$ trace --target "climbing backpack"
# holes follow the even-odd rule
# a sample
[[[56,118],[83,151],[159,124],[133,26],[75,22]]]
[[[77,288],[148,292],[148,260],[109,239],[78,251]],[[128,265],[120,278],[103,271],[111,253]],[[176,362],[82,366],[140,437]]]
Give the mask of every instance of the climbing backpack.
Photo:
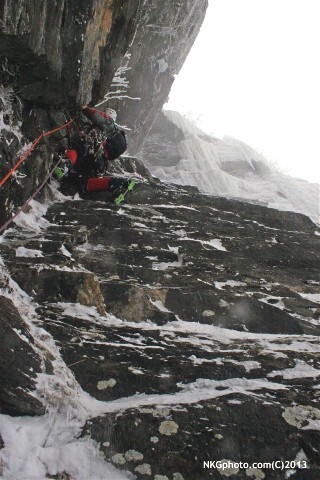
[[[126,151],[127,147],[127,143],[125,134],[124,130],[120,129],[116,124],[112,133],[108,134],[103,144],[103,148],[107,159],[113,161]]]
[[[77,151],[77,160],[74,167],[75,172],[82,175],[90,175],[91,173],[96,174],[100,173],[101,167],[100,163],[100,158],[103,153],[101,146],[102,140],[102,135],[93,129],[89,131],[82,132],[74,137],[70,147]]]

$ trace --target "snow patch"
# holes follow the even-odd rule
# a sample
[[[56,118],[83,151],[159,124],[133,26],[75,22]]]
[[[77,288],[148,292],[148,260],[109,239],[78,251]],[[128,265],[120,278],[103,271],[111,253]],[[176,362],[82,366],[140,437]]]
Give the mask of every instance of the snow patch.
[[[215,288],[219,290],[225,290],[223,289],[227,286],[233,287],[237,287],[246,286],[247,284],[247,283],[239,281],[232,280],[228,280],[224,282],[220,282],[216,281],[214,283]]]
[[[183,241],[189,241],[198,242],[202,244],[203,246],[206,245],[207,245],[221,251],[225,251],[226,253],[227,249],[222,245],[222,240],[220,239],[213,239],[208,241],[204,240],[196,239],[188,237],[180,237],[182,238],[178,238],[178,240]]]
[[[171,311],[166,308],[160,300],[153,301],[150,299],[151,304],[155,306],[159,311],[167,313],[171,313]]]
[[[43,257],[43,253],[39,250],[33,249],[29,249],[21,246],[16,249],[16,257],[25,257],[34,258]]]
[[[15,224],[23,229],[39,233],[44,230],[50,226],[50,222],[43,218],[47,211],[49,205],[42,204],[32,199],[29,205],[31,208],[30,212],[26,213],[21,211],[14,221]]]
[[[105,404],[93,398],[81,389],[70,370],[61,358],[59,348],[49,333],[33,324],[39,319],[29,296],[3,271],[4,283],[8,288],[0,288],[0,293],[14,302],[34,339],[33,347],[43,360],[47,357],[54,359],[52,363],[54,370],[52,375],[42,373],[38,374],[36,382],[36,389],[32,394],[44,404],[48,413],[40,417],[12,417],[5,415],[0,415],[0,430],[5,446],[1,451],[1,455],[4,466],[4,477],[10,480],[20,478],[45,479],[47,473],[54,475],[64,471],[78,480],[85,480],[92,478],[103,480],[110,478],[121,480],[132,478],[118,472],[104,460],[99,452],[99,447],[93,440],[85,438],[79,440],[78,437],[86,420],[103,412]]]
[[[310,293],[303,293],[297,292],[301,297],[311,301],[312,302],[316,303],[320,303],[320,294]]]
[[[270,372],[267,376],[270,377],[282,376],[286,380],[290,379],[305,378],[315,378],[320,375],[320,371],[311,366],[305,362],[297,359],[295,367],[283,370],[275,371]]]

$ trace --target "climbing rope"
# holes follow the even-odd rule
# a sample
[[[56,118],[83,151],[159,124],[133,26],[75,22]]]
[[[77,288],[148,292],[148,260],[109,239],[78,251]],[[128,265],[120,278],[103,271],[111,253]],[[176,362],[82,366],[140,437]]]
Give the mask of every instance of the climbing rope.
[[[10,170],[5,176],[5,177],[0,180],[0,189],[19,167],[30,154],[34,149],[39,142],[44,138],[51,135],[56,132],[68,127],[70,124],[74,122],[74,119],[72,119],[63,125],[46,132],[43,132],[31,145],[24,153],[19,159],[18,161]]]
[[[0,186],[1,188],[4,184],[13,174],[30,154],[34,149],[39,142],[45,137],[49,136],[56,132],[66,128],[74,122],[74,119],[72,119],[66,123],[51,130],[43,133],[37,138],[18,160],[18,161],[10,170],[0,182]],[[0,227],[0,234],[2,234],[8,227],[17,217],[30,202],[42,189],[49,179],[53,173],[55,169],[60,163],[61,159],[59,158],[58,162],[54,166],[45,179],[32,195],[29,198],[17,211],[17,212]]]
[[[55,169],[59,164],[61,160],[60,158],[59,160],[54,166],[45,179],[32,195],[29,198],[17,211],[14,215],[3,224],[0,228],[0,234],[2,234],[8,227],[17,217],[42,189],[45,185],[53,173]]]

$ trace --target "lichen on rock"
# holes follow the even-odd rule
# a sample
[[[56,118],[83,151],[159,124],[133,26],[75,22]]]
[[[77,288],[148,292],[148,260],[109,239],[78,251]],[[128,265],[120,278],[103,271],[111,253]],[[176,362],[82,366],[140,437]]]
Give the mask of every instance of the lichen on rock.
[[[163,435],[170,436],[176,434],[178,431],[179,426],[173,421],[166,421],[162,422],[159,428],[159,432]]]

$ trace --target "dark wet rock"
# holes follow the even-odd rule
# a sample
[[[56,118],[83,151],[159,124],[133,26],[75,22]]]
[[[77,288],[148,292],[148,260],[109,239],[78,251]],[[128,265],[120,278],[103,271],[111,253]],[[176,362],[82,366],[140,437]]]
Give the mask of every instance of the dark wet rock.
[[[258,333],[270,333],[274,334],[278,333],[293,334],[303,334],[303,329],[295,319],[286,312],[275,308],[271,305],[257,301],[253,299],[239,299],[230,307],[229,314],[223,315],[219,318],[219,325],[228,328],[233,328],[237,329],[241,325],[243,330]]]
[[[319,431],[315,431],[311,430],[312,431],[306,431],[305,433],[300,439],[301,446],[307,454],[318,467],[320,466],[320,447],[319,449],[320,441],[320,435]]]
[[[59,473],[56,475],[51,475],[47,474],[46,477],[46,478],[54,480],[72,480],[72,476],[69,474],[65,472],[61,472],[63,473]]]
[[[307,469],[305,470],[299,469],[291,476],[292,480],[317,480],[319,475],[319,473],[318,469]]]
[[[12,87],[2,87],[0,82],[0,95],[5,101],[5,113],[8,118],[6,127],[0,130],[1,141],[0,146],[0,175],[1,181],[9,171],[18,162],[22,155],[42,131],[47,131],[66,121],[65,115],[55,109],[45,111],[41,109],[37,110],[27,108],[16,94]],[[45,140],[41,141],[26,160],[22,163],[17,172],[7,180],[1,188],[0,197],[0,226],[11,217],[12,212],[16,212],[41,184],[48,175],[48,171],[53,161],[53,153],[56,149],[60,151],[67,147],[62,145],[66,140],[66,130],[60,134],[56,134],[51,145]]]
[[[142,179],[146,180],[151,183],[159,183],[159,180],[152,176],[149,171],[141,160],[136,157],[124,156],[112,162],[109,162],[108,167],[108,173],[115,175],[132,175]]]
[[[318,306],[317,302],[313,302],[309,300],[302,298],[298,294],[296,298],[284,298],[283,302],[286,307],[290,310],[295,311],[299,314],[303,316],[307,317],[310,315],[310,311],[315,310],[313,316],[316,320],[318,318],[317,313]]]
[[[38,415],[44,413],[44,409],[41,403],[31,394],[35,387],[35,381],[37,374],[42,371],[41,364],[41,359],[34,347],[34,339],[27,328],[25,323],[20,316],[18,311],[10,299],[0,296],[1,314],[0,322],[1,326],[0,373],[1,377],[0,400],[0,409],[1,413],[13,415]]]
[[[16,2],[6,0],[4,9],[1,13],[1,55],[20,67],[18,80],[20,85],[22,97],[28,101],[50,105],[78,99],[81,105],[87,103],[101,90],[111,82],[117,64],[121,59],[133,37],[136,26],[135,19],[139,2],[133,0],[128,6],[126,2],[82,1],[60,2],[58,6],[49,1],[42,2],[40,9],[37,2],[20,0]],[[121,29],[117,27],[120,20],[122,25]]]
[[[318,237],[315,225],[306,217],[240,202],[200,194],[195,188],[181,187],[144,180],[139,165],[127,157],[126,162],[140,177],[139,184],[121,206],[114,205],[103,192],[83,197],[82,201],[68,200],[51,205],[45,217],[52,224],[40,234],[25,234],[21,227],[9,232],[1,246],[2,257],[13,278],[34,297],[39,326],[51,334],[60,347],[61,356],[81,387],[93,397],[107,404],[105,414],[88,421],[81,432],[97,441],[106,459],[119,468],[130,471],[142,480],[160,475],[176,480],[201,480],[221,477],[217,470],[203,468],[203,461],[225,459],[248,461],[294,460],[299,454],[308,464],[308,476],[300,469],[301,478],[317,479],[318,469],[317,433],[312,427],[319,416],[318,403],[319,368],[318,347],[319,324],[316,316],[317,304],[300,295],[318,293],[319,272]],[[15,253],[18,246],[41,251],[42,257],[19,257],[19,267]],[[285,480],[285,472],[263,469],[255,474],[274,480]],[[85,290],[88,301],[80,304],[79,287],[90,277],[96,286]],[[228,478],[248,479],[246,471],[242,470]],[[105,304],[106,315],[101,316],[97,310],[101,302]],[[279,243],[271,242],[274,232],[276,227]]]
[[[69,302],[78,302],[82,305],[96,307],[100,314],[105,314],[104,299],[101,293],[100,286],[98,279],[93,273],[87,272],[77,272],[49,269],[42,270],[30,268],[27,272],[21,270],[21,263],[20,269],[13,273],[13,278],[18,281],[22,288],[37,301],[41,302],[45,301],[50,302],[54,301]]]
[[[82,196],[82,201],[74,201],[72,191],[68,200],[52,204],[45,217],[52,224],[38,233],[19,227],[9,231],[1,245],[1,257],[9,274],[32,298],[38,327],[52,336],[68,369],[73,373],[72,383],[105,404],[105,413],[86,422],[81,433],[97,441],[105,459],[142,479],[199,480],[221,478],[219,471],[203,469],[203,460],[263,461],[305,459],[309,469],[292,472],[291,479],[319,479],[318,432],[314,428],[319,420],[319,305],[300,296],[319,292],[319,240],[315,226],[307,217],[239,201],[201,195],[196,188],[162,184],[153,178],[138,159],[126,156],[110,165],[110,172],[116,175],[130,174],[137,178],[137,187],[118,208],[104,192]],[[110,2],[98,1],[42,2],[40,9],[31,2],[5,0],[5,10],[0,7],[1,30],[0,37],[0,82],[9,86],[2,92],[0,108],[5,127],[1,131],[1,175],[5,174],[17,159],[19,150],[41,133],[63,123],[75,105],[99,100],[110,89],[115,71],[131,57],[130,69],[126,73],[131,86],[124,96],[142,97],[139,103],[129,98],[111,103],[120,110],[119,121],[131,127],[130,152],[138,150],[167,96],[175,74],[179,71],[201,24],[207,4],[206,0],[174,2],[165,6],[162,2]],[[2,366],[1,412],[16,415],[45,413],[42,406],[33,394],[37,373],[64,375],[47,352],[42,359],[18,305],[1,296],[3,338],[0,357]],[[19,173],[1,192],[1,223],[26,200],[67,146],[66,129],[41,142]],[[229,478],[285,480],[286,472],[263,469],[255,472],[228,472]],[[174,143],[182,133],[166,126],[163,133]],[[64,394],[65,378],[58,378],[54,386]],[[47,478],[68,479],[70,474],[62,472]],[[26,256],[16,254],[19,247],[24,247]],[[168,163],[176,162],[174,149]]]
[[[159,113],[166,102],[175,76],[180,70],[197,36],[205,16],[208,4],[207,0],[186,0],[178,2],[164,3],[159,0],[151,0],[147,2],[142,2],[137,17],[137,29],[134,41],[128,50],[129,59],[124,57],[121,67],[130,67],[125,73],[125,78],[129,83],[129,88],[121,102],[117,102],[119,107],[119,121],[123,124],[130,126],[129,139],[130,152],[136,154],[139,150]],[[116,83],[111,90],[117,90],[120,86]]]
[[[238,462],[272,462],[281,459],[294,459],[301,448],[301,444],[311,435],[307,432],[298,437],[296,429],[285,422],[278,406],[239,396],[232,396],[226,403],[220,400],[213,402],[203,402],[186,406],[182,405],[178,408],[162,408],[149,407],[94,419],[87,423],[84,432],[89,433],[99,442],[106,458],[120,468],[128,469],[137,474],[139,479],[151,478],[146,475],[139,475],[138,465],[146,464],[151,466],[152,475],[165,475],[169,478],[173,478],[174,473],[180,473],[184,479],[195,480],[217,479],[222,477],[216,469],[204,469],[203,462],[226,459]],[[266,477],[257,477],[275,479],[283,478],[279,472],[265,469],[259,469],[260,473],[264,472]],[[249,478],[243,468],[230,478],[245,479]],[[144,456],[134,461],[130,460],[129,451],[138,452]],[[125,458],[124,465],[119,464],[119,454]]]
[[[186,0],[163,7],[163,2],[159,0],[148,2],[136,0],[129,1],[79,0],[61,1],[58,5],[46,0],[39,6],[36,0],[5,0],[0,11],[0,105],[4,124],[10,127],[11,133],[6,127],[0,133],[4,138],[0,148],[0,179],[18,161],[20,152],[43,133],[63,125],[72,118],[78,122],[80,107],[87,104],[99,104],[108,92],[112,101],[107,104],[119,110],[119,121],[128,127],[130,152],[135,154],[166,100],[176,73],[180,70],[202,24],[207,6],[207,0]],[[19,176],[10,179],[0,193],[0,226],[30,197],[46,178],[53,165],[68,146],[68,132],[63,129],[42,140],[19,169]],[[124,69],[130,83],[119,83],[113,80],[117,69]],[[10,93],[8,102],[3,99],[2,88],[7,88]],[[130,85],[130,91],[126,91],[125,85]],[[130,57],[130,68],[126,66]]]

